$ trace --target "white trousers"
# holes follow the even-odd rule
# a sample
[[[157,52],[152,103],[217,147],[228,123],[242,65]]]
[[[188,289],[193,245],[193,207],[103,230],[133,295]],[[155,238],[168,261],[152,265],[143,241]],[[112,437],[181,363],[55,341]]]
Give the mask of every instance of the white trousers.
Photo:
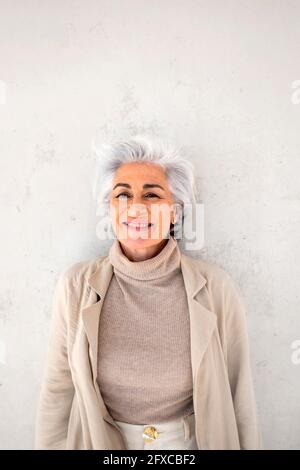
[[[126,444],[127,450],[139,449],[146,450],[164,449],[167,450],[198,450],[195,434],[195,416],[193,412],[192,414],[175,420],[159,423],[151,423],[139,425],[119,421],[115,421],[122,433]],[[148,434],[143,431],[150,426],[155,428],[155,438],[151,432],[150,443],[149,441]]]

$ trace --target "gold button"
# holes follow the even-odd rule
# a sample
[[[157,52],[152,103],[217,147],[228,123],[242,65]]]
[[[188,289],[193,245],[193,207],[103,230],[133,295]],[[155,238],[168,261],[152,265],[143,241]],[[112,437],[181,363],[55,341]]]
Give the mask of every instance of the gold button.
[[[155,427],[151,426],[147,426],[149,427],[144,428],[143,435],[144,441],[145,443],[149,443],[153,442],[153,440],[157,439],[158,435],[158,432]]]

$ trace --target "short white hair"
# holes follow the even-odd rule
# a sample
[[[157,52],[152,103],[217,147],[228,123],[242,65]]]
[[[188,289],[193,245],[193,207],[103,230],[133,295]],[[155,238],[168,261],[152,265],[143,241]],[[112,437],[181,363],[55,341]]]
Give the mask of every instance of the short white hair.
[[[101,214],[109,216],[109,202],[115,173],[121,165],[131,162],[141,162],[154,163],[160,165],[165,172],[166,178],[175,203],[174,207],[175,211],[179,208],[181,212],[181,223],[183,223],[185,212],[185,205],[194,205],[197,201],[197,193],[195,177],[195,170],[193,164],[183,156],[182,146],[176,146],[159,137],[142,134],[138,134],[125,140],[117,140],[111,143],[103,143],[100,147],[96,147],[93,143],[93,149],[97,157],[96,166],[96,174],[93,183],[93,194],[97,203],[97,207],[101,206],[104,210]],[[176,219],[175,221],[175,227],[171,223],[170,234],[174,236],[174,228],[176,232]]]

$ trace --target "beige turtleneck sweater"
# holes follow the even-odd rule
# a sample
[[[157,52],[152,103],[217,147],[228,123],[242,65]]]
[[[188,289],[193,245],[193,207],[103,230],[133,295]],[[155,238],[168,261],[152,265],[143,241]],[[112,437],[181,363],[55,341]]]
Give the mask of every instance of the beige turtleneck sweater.
[[[119,240],[115,239],[109,251],[109,259],[115,270],[104,300],[100,316],[98,359],[98,374],[97,379],[103,399],[111,416],[116,420],[134,424],[144,424],[175,419],[193,413],[193,391],[190,344],[190,329],[188,305],[181,270],[181,253],[175,238],[170,236],[166,245],[156,256],[146,260],[135,262],[128,259],[123,252]]]

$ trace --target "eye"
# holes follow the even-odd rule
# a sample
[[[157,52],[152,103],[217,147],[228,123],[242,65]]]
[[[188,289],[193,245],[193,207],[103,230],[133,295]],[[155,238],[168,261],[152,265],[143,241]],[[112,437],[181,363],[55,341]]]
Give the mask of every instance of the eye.
[[[149,197],[153,198],[151,197],[155,197],[159,198],[159,196],[153,193],[148,193],[144,196],[147,198]],[[127,199],[128,195],[129,197],[131,196],[127,193],[121,193],[117,196],[116,197],[116,198],[120,198],[121,195],[121,197],[125,196]]]
[[[153,193],[149,193],[145,195],[145,197],[149,196],[154,197],[160,197]]]
[[[116,198],[120,198],[120,196],[127,196],[125,197],[130,196],[126,193],[121,193],[117,196],[116,197]]]

